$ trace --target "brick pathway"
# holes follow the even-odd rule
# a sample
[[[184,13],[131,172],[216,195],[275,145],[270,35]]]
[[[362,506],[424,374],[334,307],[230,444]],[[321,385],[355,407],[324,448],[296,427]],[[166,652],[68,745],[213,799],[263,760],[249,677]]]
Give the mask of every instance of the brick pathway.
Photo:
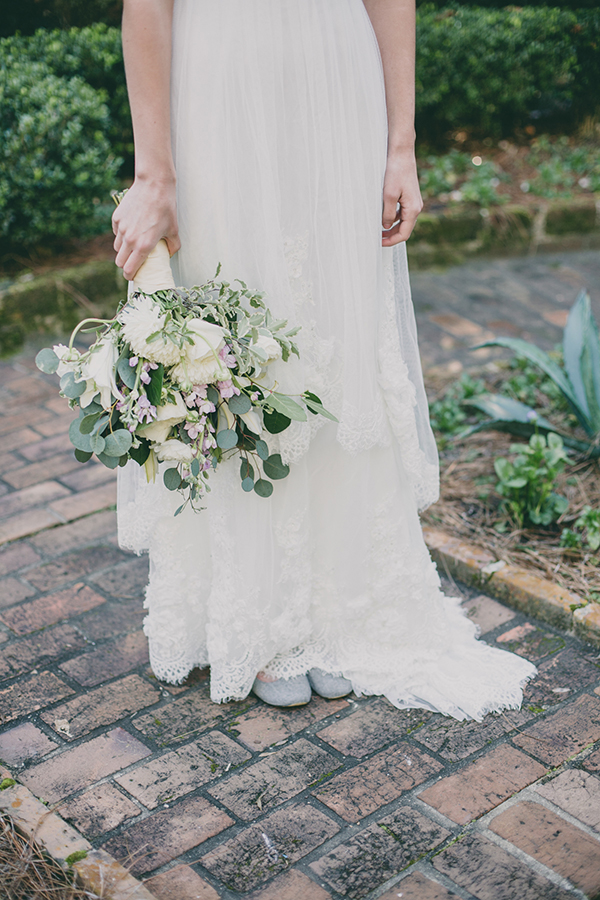
[[[539,677],[528,687],[524,710],[489,716],[481,723],[462,723],[420,711],[398,711],[378,697],[327,702],[315,697],[308,707],[288,712],[270,708],[255,699],[219,706],[209,702],[207,672],[196,672],[182,688],[162,685],[151,675],[141,623],[148,560],[123,554],[116,545],[113,475],[101,466],[80,466],[71,456],[65,430],[71,417],[56,395],[56,382],[37,373],[28,353],[0,365],[0,605],[0,759],[26,785],[92,841],[129,865],[159,900],[341,900],[477,898],[481,900],[556,900],[600,896],[600,652],[462,587],[466,607],[489,642],[524,655],[538,664]]]

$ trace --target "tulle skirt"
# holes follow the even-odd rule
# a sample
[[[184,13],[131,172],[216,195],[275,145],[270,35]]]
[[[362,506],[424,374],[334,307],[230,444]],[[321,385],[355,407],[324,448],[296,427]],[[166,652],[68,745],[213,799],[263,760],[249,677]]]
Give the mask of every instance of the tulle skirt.
[[[299,325],[300,361],[274,364],[281,391],[313,390],[340,420],[338,425],[315,416],[268,440],[271,452],[279,451],[292,468],[268,500],[241,491],[238,462],[225,462],[213,475],[204,511],[172,516],[179,501],[157,481],[147,485],[144,472],[132,463],[119,472],[119,531],[122,547],[151,554],[145,626],[153,670],[164,681],[180,683],[194,666],[211,666],[211,695],[215,701],[245,698],[259,669],[287,678],[317,666],[350,678],[357,693],[384,695],[398,707],[425,707],[463,718],[521,704],[521,686],[536,670],[526,661],[481,643],[454,598],[444,597],[421,534],[418,511],[437,499],[438,469],[419,360],[404,246],[381,249],[381,196],[387,141],[384,87],[378,46],[362,0],[175,0],[172,84],[173,143],[178,179],[178,210],[182,248],[173,263],[177,283],[192,285],[212,277],[220,263],[222,280],[240,279],[263,292],[274,315]]]

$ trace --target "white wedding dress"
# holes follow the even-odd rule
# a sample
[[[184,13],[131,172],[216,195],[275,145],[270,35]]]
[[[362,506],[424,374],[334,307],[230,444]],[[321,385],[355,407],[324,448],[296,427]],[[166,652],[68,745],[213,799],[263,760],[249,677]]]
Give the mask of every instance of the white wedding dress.
[[[119,473],[119,527],[121,546],[139,553],[150,550],[146,625],[152,668],[159,679],[179,684],[195,666],[211,666],[211,697],[216,701],[245,698],[259,669],[287,678],[315,666],[347,676],[357,693],[385,695],[395,706],[431,708],[461,719],[520,705],[522,684],[536,671],[527,661],[477,641],[475,626],[463,616],[458,600],[444,596],[421,534],[418,512],[438,497],[438,466],[420,368],[404,247],[381,249],[381,193],[386,154],[386,116],[382,70],[376,40],[362,0],[175,0],[172,83],[173,144],[178,176],[178,207],[182,248],[173,263],[177,284],[194,285],[213,276],[219,262],[223,280],[241,279],[264,292],[274,314],[301,326],[299,364],[275,364],[282,391],[313,390],[339,418],[339,426],[316,416],[267,441],[292,465],[289,478],[277,482],[270,500],[242,492],[235,458],[213,474],[204,512],[172,516],[181,499],[157,483],[146,485],[144,470],[131,463]]]

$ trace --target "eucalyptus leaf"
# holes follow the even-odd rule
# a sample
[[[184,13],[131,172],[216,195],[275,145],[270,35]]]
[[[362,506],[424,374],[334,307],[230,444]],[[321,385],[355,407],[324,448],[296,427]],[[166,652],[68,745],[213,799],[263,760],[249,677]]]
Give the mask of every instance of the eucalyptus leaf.
[[[254,490],[258,496],[266,498],[270,497],[273,492],[273,487],[272,483],[264,479],[258,479],[254,484]]]
[[[249,479],[254,480],[254,469],[250,461],[246,459],[242,459],[240,469],[240,476],[242,480]]]
[[[117,371],[123,383],[130,389],[134,388],[136,380],[136,368],[129,365],[129,357],[122,357],[118,360],[117,367]]]
[[[104,452],[109,456],[116,457],[120,457],[129,452],[132,442],[132,434],[126,429],[120,429],[106,435]]]
[[[307,417],[306,413],[298,403],[286,395],[275,392],[272,392],[268,397],[268,402],[270,406],[283,415],[288,417],[293,420],[300,421],[306,421]]]
[[[90,460],[93,455],[91,451],[87,452],[75,448],[74,453],[75,457],[79,462],[84,463]]]
[[[84,393],[86,388],[86,381],[76,382],[72,372],[67,372],[60,378],[60,389],[65,396],[70,399],[76,399]]]
[[[241,485],[242,489],[246,492],[250,492],[254,489],[255,485],[254,479],[249,477],[242,480]]]
[[[110,469],[114,469],[119,466],[120,461],[118,457],[113,456],[109,455],[104,452],[101,452],[96,454],[98,459],[104,466]]]
[[[279,453],[270,455],[263,463],[263,468],[266,475],[270,478],[274,480],[285,478],[289,473],[290,469],[288,465],[283,464],[281,455]]]
[[[79,427],[81,419],[77,418],[72,421],[69,427],[69,438],[76,449],[88,453],[92,452],[90,437],[89,435],[81,433]]]
[[[269,454],[269,449],[267,444],[265,441],[258,439],[260,440],[256,440],[256,452],[260,459],[264,460],[268,458]]]
[[[90,434],[93,430],[96,423],[100,417],[101,413],[94,413],[91,415],[84,415],[79,424],[79,429],[82,434]]]
[[[319,414],[332,421],[336,422],[340,421],[334,415],[323,407],[322,403],[315,403],[311,400],[305,398],[306,405],[312,413],[316,415]]]
[[[243,392],[238,395],[235,395],[228,399],[227,403],[230,411],[235,415],[242,415],[250,411],[252,407],[251,399]]]
[[[292,419],[276,411],[272,412],[265,410],[263,416],[263,422],[266,430],[272,434],[277,434],[283,431],[289,427]]]
[[[159,364],[155,370],[150,370],[151,378],[150,382],[146,387],[146,395],[150,403],[154,406],[159,406],[161,398],[164,373],[164,368],[163,364]]]
[[[36,366],[43,372],[47,374],[52,374],[56,373],[59,363],[59,358],[55,352],[55,351],[50,348],[43,348],[35,357]]]
[[[110,420],[110,415],[105,415],[100,416],[96,421],[92,429],[92,434],[97,434],[101,433],[108,424]]]
[[[200,470],[200,463],[198,458],[193,458],[192,462],[190,467],[191,473],[194,477],[198,477]]]
[[[99,434],[91,434],[90,437],[90,447],[93,452],[98,455],[104,452],[105,448],[105,439]]]
[[[172,467],[165,470],[163,474],[163,481],[167,489],[171,491],[176,491],[182,486],[182,479],[178,469],[173,467]]]
[[[229,450],[234,448],[237,444],[238,440],[238,436],[235,430],[231,429],[222,429],[216,436],[217,446],[224,450]]]
[[[221,400],[220,395],[216,388],[212,385],[208,385],[207,392],[207,398],[213,405],[218,406]]]
[[[145,463],[149,456],[150,452],[150,444],[148,440],[142,438],[139,446],[135,448],[132,447],[129,452],[130,459],[132,459],[141,466]]]

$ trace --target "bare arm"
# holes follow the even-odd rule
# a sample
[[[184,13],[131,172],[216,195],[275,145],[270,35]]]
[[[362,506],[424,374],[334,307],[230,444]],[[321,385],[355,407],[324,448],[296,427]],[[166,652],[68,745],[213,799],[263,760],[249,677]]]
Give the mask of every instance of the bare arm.
[[[123,18],[123,47],[128,90],[132,115],[135,150],[135,179],[133,185],[113,215],[114,247],[117,252],[116,263],[123,268],[126,279],[131,280],[146,257],[160,239],[165,238],[172,255],[180,246],[177,229],[174,167],[171,148],[170,121],[170,79],[173,0],[125,0]]]
[[[382,57],[385,84],[388,121],[388,157],[384,181],[382,225],[384,230],[382,245],[389,246],[407,240],[411,233],[422,206],[414,153],[415,79],[415,0],[363,0],[374,29]]]

